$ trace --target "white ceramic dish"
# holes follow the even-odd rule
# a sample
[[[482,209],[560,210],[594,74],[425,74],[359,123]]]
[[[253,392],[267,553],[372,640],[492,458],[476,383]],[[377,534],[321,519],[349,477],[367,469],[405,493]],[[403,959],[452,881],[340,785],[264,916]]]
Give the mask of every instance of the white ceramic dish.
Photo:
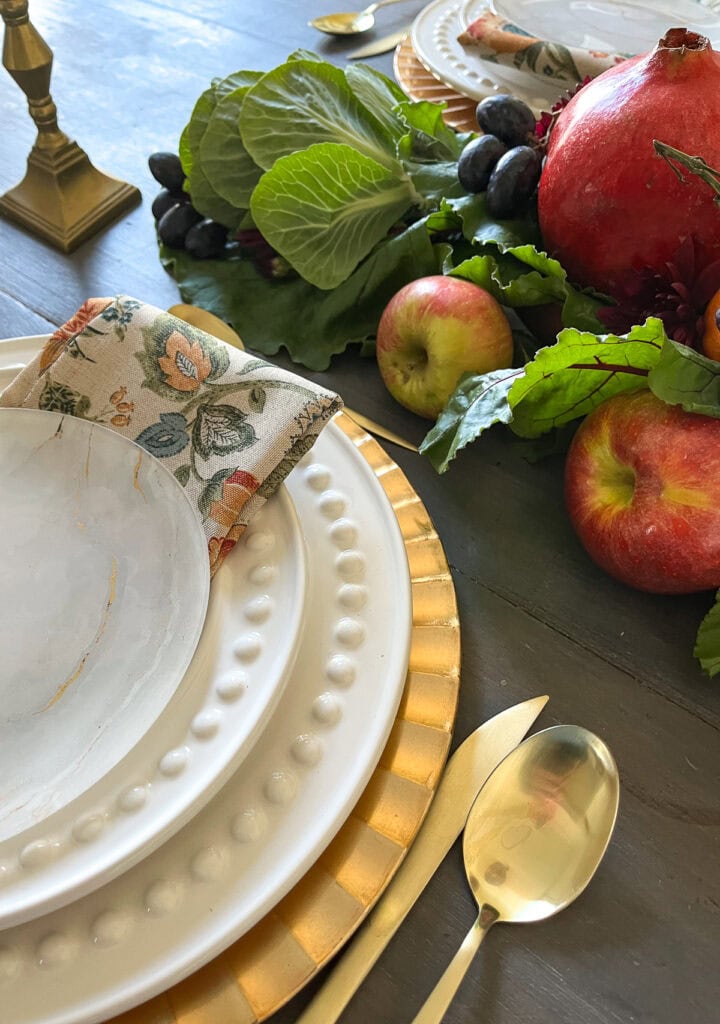
[[[523,99],[537,112],[552,105],[563,91],[559,86],[544,82],[534,76],[485,61],[469,48],[463,47],[457,39],[461,32],[487,8],[487,3],[481,0],[435,0],[420,12],[412,25],[411,40],[416,54],[423,65],[450,88],[477,101],[494,94],[509,92]]]
[[[106,1019],[152,996],[201,966],[264,916],[316,860],[359,798],[375,766],[393,723],[406,674],[411,624],[411,599],[406,554],[394,512],[368,464],[332,422],[286,482],[299,516],[310,556],[305,623],[296,667],[271,720],[240,769],[206,808],[154,853],[108,885],[61,910],[0,934],[0,1006],[12,1024],[88,1024]],[[217,708],[224,714],[238,695],[217,683]]]
[[[651,51],[670,26],[684,26],[707,36],[716,48],[720,43],[720,12],[693,0],[585,0],[494,0],[493,6],[496,12],[538,38],[558,41],[567,45],[630,54],[638,54]]]
[[[0,532],[3,553],[0,577],[0,760],[0,839],[10,839],[43,821],[54,812],[84,794],[141,739],[173,697],[194,654],[206,614],[210,581],[206,544],[198,517],[172,474],[131,441],[102,426],[56,412],[4,408],[0,412]]]
[[[7,927],[56,908],[108,881],[163,842],[218,790],[254,743],[278,702],[297,653],[304,604],[306,565],[304,543],[293,505],[283,488],[253,522],[213,581],[206,621],[190,665],[176,690],[152,722],[133,717],[135,732],[132,749],[114,763],[109,761],[80,795],[67,796],[75,776],[55,787],[65,799],[53,813],[0,842],[0,927]],[[186,603],[202,592],[189,573],[166,578],[157,570],[155,557],[147,560],[149,593],[160,607],[176,608],[181,632]],[[0,391],[45,339],[0,340]],[[170,479],[182,496],[200,538],[198,569],[207,596],[208,556],[203,531],[183,491]],[[46,757],[42,745],[30,743],[15,763],[25,765]],[[50,415],[22,410],[0,410],[0,418]],[[83,421],[65,417],[66,430],[87,428]],[[39,507],[56,512],[55,491]],[[133,468],[141,450],[130,442]],[[102,433],[124,445],[124,439],[104,428]],[[142,460],[170,476],[156,459]],[[153,635],[153,657],[156,644],[162,654],[161,637]],[[126,649],[118,662],[129,663]],[[54,743],[66,738],[50,734]],[[83,468],[86,448],[78,465]],[[133,716],[139,703],[134,697]]]

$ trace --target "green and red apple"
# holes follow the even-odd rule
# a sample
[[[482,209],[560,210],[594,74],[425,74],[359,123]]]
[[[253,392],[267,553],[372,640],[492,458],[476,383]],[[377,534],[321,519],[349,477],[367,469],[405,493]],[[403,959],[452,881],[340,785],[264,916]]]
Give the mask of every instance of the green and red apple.
[[[510,325],[501,307],[491,295],[473,283],[457,277],[438,275],[417,279],[400,289],[385,308],[378,327],[376,343],[377,362],[384,382],[393,397],[410,410],[429,419],[437,418],[464,373],[472,372],[480,374],[510,366],[513,355],[513,341]]]
[[[647,389],[612,397],[587,416],[575,435],[566,459],[565,494],[569,515],[580,540],[593,560],[611,575],[634,588],[655,593],[685,593],[720,587],[720,419],[699,415],[662,402]]]

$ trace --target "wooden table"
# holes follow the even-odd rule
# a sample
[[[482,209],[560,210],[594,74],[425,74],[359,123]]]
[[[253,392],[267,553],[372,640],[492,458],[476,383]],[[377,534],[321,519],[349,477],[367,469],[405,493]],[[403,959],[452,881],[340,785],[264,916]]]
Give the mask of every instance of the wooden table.
[[[495,929],[447,1016],[450,1024],[613,1024],[619,1022],[710,1024],[720,1019],[720,874],[720,684],[704,678],[692,657],[693,636],[711,595],[676,598],[645,596],[613,582],[591,564],[576,540],[563,511],[561,459],[528,465],[508,438],[498,431],[463,452],[446,475],[439,478],[424,458],[393,447],[393,454],[429,509],[444,542],[456,584],[463,632],[463,676],[454,742],[459,742],[482,720],[515,701],[544,692],[552,698],[539,723],[578,722],[602,735],[616,755],[622,778],[621,812],[612,845],[591,887],[569,910],[541,925]],[[0,222],[0,334],[5,337],[46,332],[66,319],[86,297],[125,292],[165,308],[178,300],[177,288],[159,264],[150,205],[157,189],[145,162],[153,150],[174,149],[196,98],[212,78],[243,68],[269,69],[296,47],[310,47],[338,64],[357,41],[335,42],[306,26],[308,16],[337,9],[337,0],[94,0],[40,0],[30,5],[33,20],[56,54],[52,88],[64,130],[86,148],[96,165],[141,187],[144,203],[68,257],[5,222]],[[463,875],[460,845],[455,846],[410,917],[342,1019],[349,1024],[395,1024],[412,1018],[473,920],[474,906]],[[350,354],[337,359],[329,373],[312,375],[340,391],[350,405],[417,442],[427,426],[390,400],[373,361]],[[21,93],[7,75],[0,78],[0,192],[20,180],[34,133]],[[378,15],[380,35],[407,24],[422,5],[411,1]],[[307,1001],[312,985],[272,1019],[289,1024]],[[390,55],[372,61],[390,74]]]

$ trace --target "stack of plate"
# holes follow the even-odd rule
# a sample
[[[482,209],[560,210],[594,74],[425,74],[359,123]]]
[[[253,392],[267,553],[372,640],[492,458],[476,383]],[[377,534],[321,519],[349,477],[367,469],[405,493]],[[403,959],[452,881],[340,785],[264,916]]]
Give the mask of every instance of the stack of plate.
[[[0,588],[0,758],[4,795],[0,812],[0,1002],[3,1019],[20,1024],[91,1024],[137,1005],[199,968],[262,919],[312,866],[348,817],[374,771],[395,719],[407,673],[413,617],[407,552],[396,514],[370,465],[336,422],[330,424],[281,490],[258,515],[210,585],[205,535],[182,489],[162,464],[113,431],[58,412],[0,409],[0,518],[5,556]],[[0,341],[0,391],[45,339]],[[428,764],[436,778],[447,750],[453,700],[444,711],[443,736]],[[414,830],[395,843],[397,864]],[[428,802],[417,804],[414,831]]]
[[[396,50],[394,71],[398,81],[412,99],[446,102],[445,121],[460,130],[477,130],[474,112],[476,102],[494,93],[511,93],[525,100],[537,113],[550,108],[564,91],[564,86],[528,73],[484,60],[457,40],[468,25],[489,10],[503,17],[525,34],[567,45],[618,53],[641,53],[652,49],[669,27],[680,24],[706,35],[716,48],[720,48],[720,11],[694,0],[572,0],[512,0],[434,0],[415,19],[409,36]]]

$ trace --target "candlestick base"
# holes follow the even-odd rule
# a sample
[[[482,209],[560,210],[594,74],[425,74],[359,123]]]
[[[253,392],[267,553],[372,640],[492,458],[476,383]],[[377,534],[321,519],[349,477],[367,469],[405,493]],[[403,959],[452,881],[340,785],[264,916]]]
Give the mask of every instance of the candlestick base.
[[[73,141],[67,140],[62,146],[49,150],[34,146],[29,156],[25,178],[16,186],[0,197],[0,212],[65,253],[71,252],[102,227],[139,202],[142,195],[136,187],[107,175],[95,168],[84,151]]]

